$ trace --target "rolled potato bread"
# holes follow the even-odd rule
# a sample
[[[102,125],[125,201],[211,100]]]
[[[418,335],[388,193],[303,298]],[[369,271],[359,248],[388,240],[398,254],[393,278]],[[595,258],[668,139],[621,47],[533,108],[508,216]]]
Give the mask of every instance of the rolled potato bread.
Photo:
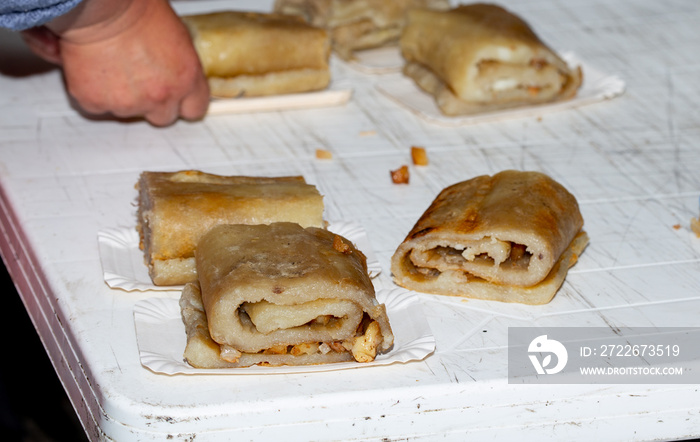
[[[276,0],[274,6],[276,12],[302,17],[310,24],[325,29],[329,32],[334,50],[342,58],[347,60],[354,59],[354,52],[397,43],[406,19],[407,11],[414,8],[449,9],[449,0],[289,0],[288,0]]]
[[[140,234],[140,246],[144,251],[144,259],[154,284],[163,286],[183,284],[197,280],[194,251],[201,236],[214,226],[220,224],[266,224],[279,221],[295,222],[305,226],[323,227],[325,223],[323,219],[323,198],[316,187],[307,183],[302,176],[273,177],[221,176],[194,170],[185,170],[174,172],[158,172],[146,171],[141,174],[137,187],[139,192],[138,200],[137,229]]]
[[[194,292],[201,291],[202,309],[206,314],[207,330],[211,339],[220,346],[222,359],[239,365],[254,353],[271,365],[283,360],[286,365],[303,363],[297,356],[303,352],[312,363],[348,358],[333,353],[349,353],[350,360],[372,361],[378,352],[388,351],[393,344],[393,335],[384,305],[377,302],[373,286],[368,274],[365,257],[349,240],[324,229],[310,227],[305,229],[296,223],[279,222],[268,225],[220,225],[209,231],[198,243],[196,256],[199,285],[189,284],[183,291],[183,299],[196,299]],[[188,334],[199,335],[195,326]],[[265,358],[269,354],[276,354],[274,360]]]
[[[262,96],[313,91],[327,88],[331,79],[329,65],[330,39],[326,31],[308,24],[298,17],[281,14],[240,11],[219,11],[211,13],[185,16],[183,20],[188,28],[209,84],[212,96],[226,98],[245,96]]]
[[[571,67],[539,38],[524,20],[499,6],[478,3],[459,6],[448,11],[416,9],[410,11],[400,41],[402,54],[406,61],[404,73],[415,81],[418,86],[434,96],[439,109],[446,115],[465,115],[568,99],[575,96],[582,82],[581,67]]]
[[[583,221],[576,199],[561,185],[542,173],[507,170],[491,176],[480,176],[445,188],[422,215],[392,257],[391,268],[396,282],[406,288],[432,293],[493,299],[533,303],[548,302],[564,280],[567,271],[588,242],[588,236],[582,231]],[[541,296],[535,293],[545,290]]]

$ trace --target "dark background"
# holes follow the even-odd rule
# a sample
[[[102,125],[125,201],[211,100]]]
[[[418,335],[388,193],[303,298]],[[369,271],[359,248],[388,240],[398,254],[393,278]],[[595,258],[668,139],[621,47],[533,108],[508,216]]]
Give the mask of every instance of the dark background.
[[[5,303],[0,310],[5,332],[0,343],[0,439],[4,441],[87,441],[86,436],[55,372],[45,350],[4,265],[0,262],[0,289],[4,294]],[[26,49],[18,34],[0,28],[3,45],[0,55],[0,74],[15,77],[25,77],[57,68],[41,60]]]
[[[0,366],[0,438],[4,441],[17,441],[36,442],[62,441],[81,442],[87,439],[70,401],[69,401],[36,331],[4,265],[0,263],[0,285],[5,294],[2,315],[5,330],[0,344],[2,359]]]

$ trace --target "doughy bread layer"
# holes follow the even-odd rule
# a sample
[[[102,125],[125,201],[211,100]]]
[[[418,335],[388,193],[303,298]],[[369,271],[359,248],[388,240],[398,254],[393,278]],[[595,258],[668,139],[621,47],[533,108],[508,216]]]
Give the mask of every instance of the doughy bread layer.
[[[298,17],[280,14],[233,11],[223,11],[207,14],[186,16],[182,19],[188,27],[205,73],[209,80],[212,96],[219,97],[258,96],[311,91],[326,88],[330,81],[329,63],[330,49],[330,39],[326,31],[308,24]]]
[[[408,20],[400,40],[402,54],[407,63],[403,73],[415,80],[420,87],[435,96],[439,107],[447,115],[469,114],[491,110],[543,103],[570,98],[575,95],[582,81],[582,74],[579,68],[571,68],[558,55],[545,45],[522,19],[495,5],[473,4],[458,7],[449,11],[438,11],[419,9],[409,11]]]
[[[193,281],[197,278],[194,264],[194,251],[199,238],[215,225],[226,223],[255,224],[266,224],[278,221],[296,222],[303,226],[323,227],[323,199],[315,186],[307,184],[303,177],[264,177],[222,176],[190,170],[175,172],[143,172],[138,183],[139,195],[138,221],[137,226],[141,236],[141,243],[152,280],[156,285],[175,285]]]
[[[395,281],[406,288],[434,293],[504,300],[511,292],[518,299],[526,299],[519,294],[529,293],[533,300],[550,299],[553,294],[549,288],[560,285],[567,270],[588,242],[587,237],[582,231],[583,221],[576,199],[561,185],[542,173],[507,170],[492,176],[480,176],[448,187],[441,192],[420,218],[393,255],[391,265]],[[535,294],[541,287],[549,295],[541,296]]]

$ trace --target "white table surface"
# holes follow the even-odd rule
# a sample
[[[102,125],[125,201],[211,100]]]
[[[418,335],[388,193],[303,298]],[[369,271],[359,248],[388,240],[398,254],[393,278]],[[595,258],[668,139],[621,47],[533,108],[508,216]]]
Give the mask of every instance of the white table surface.
[[[700,396],[697,385],[516,385],[507,383],[507,328],[514,326],[697,326],[700,322],[700,240],[689,229],[689,220],[699,214],[700,183],[700,2],[693,0],[534,0],[501,2],[524,17],[553,48],[574,53],[600,70],[624,78],[627,92],[616,99],[563,112],[450,128],[423,121],[376,91],[379,76],[362,73],[336,60],[333,65],[334,85],[351,85],[354,95],[347,105],[330,108],[208,117],[203,121],[158,129],[141,122],[90,121],[71,109],[57,69],[38,70],[14,33],[0,33],[0,206],[2,255],[57,372],[90,438],[97,440],[323,440],[350,439],[539,440],[649,440],[700,437]],[[380,277],[389,285],[389,256],[440,189],[457,181],[510,168],[544,171],[566,186],[579,201],[591,243],[550,305],[532,307],[420,295],[421,303],[437,342],[436,352],[423,361],[401,365],[309,374],[254,376],[166,376],[153,373],[139,364],[132,307],[139,300],[157,296],[177,298],[177,292],[132,292],[110,289],[103,281],[96,236],[100,229],[135,225],[135,181],[142,170],[178,170],[191,168],[219,174],[274,175],[303,174],[324,193],[328,218],[361,222],[384,271]],[[429,167],[412,167],[410,185],[392,185],[388,171],[410,162],[409,148],[424,145],[431,161]],[[177,2],[180,12],[219,7],[266,10],[272,2]],[[314,159],[317,147],[334,152],[331,162]]]

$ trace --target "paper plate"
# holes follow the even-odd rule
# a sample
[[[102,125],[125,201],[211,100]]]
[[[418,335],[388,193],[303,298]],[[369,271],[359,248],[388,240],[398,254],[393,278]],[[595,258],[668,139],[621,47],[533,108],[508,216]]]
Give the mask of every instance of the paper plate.
[[[157,286],[153,284],[144,261],[143,251],[139,247],[139,235],[134,227],[120,227],[107,229],[98,232],[98,244],[104,279],[110,287],[130,291],[145,291],[149,290],[166,291],[180,291],[183,286]],[[357,223],[345,221],[330,221],[327,229],[352,241],[366,256],[369,275],[373,278],[381,273],[381,267],[372,249],[364,229]]]
[[[397,45],[390,45],[377,48],[355,51],[353,60],[344,61],[351,67],[358,71],[369,74],[384,74],[401,72],[404,64],[404,60]]]
[[[581,66],[584,78],[583,84],[576,97],[565,101],[541,105],[509,109],[474,115],[449,117],[442,114],[436,104],[433,96],[420,89],[413,80],[401,74],[394,74],[382,77],[375,87],[382,93],[400,106],[429,122],[445,126],[457,126],[516,118],[538,116],[548,112],[561,111],[614,98],[624,93],[625,87],[624,81],[617,76],[605,74],[583,63],[572,52],[561,55],[570,66]]]
[[[377,300],[385,305],[395,338],[394,345],[388,353],[378,355],[373,362],[366,363],[348,362],[302,366],[281,366],[277,367],[255,366],[240,368],[216,369],[196,369],[184,362],[183,355],[186,344],[186,331],[180,313],[179,300],[170,298],[151,298],[137,302],[134,308],[134,316],[140,360],[142,365],[155,373],[171,375],[183,374],[190,375],[214,374],[219,375],[286,374],[355,369],[423,360],[435,350],[435,339],[420,306],[418,296],[414,293],[401,288],[377,290]]]
[[[208,115],[214,115],[279,111],[310,108],[338,106],[347,103],[352,95],[352,90],[348,89],[334,90],[331,89],[323,91],[260,97],[240,98],[212,98],[209,105],[208,111]]]

